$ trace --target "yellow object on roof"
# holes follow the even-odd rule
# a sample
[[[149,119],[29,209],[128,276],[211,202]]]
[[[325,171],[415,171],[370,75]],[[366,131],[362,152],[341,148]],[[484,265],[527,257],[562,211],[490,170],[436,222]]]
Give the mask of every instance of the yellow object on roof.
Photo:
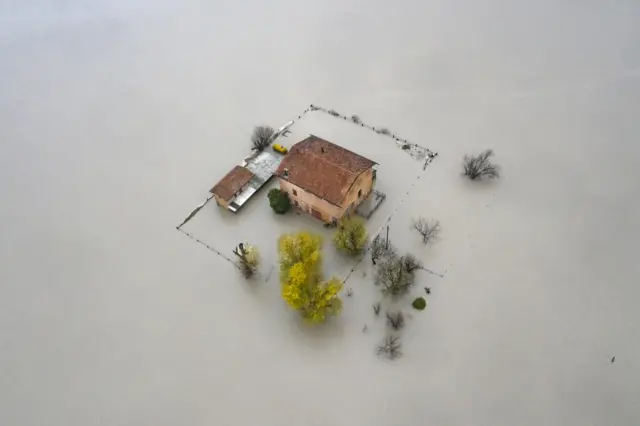
[[[274,144],[273,147],[274,151],[276,151],[280,153],[285,154],[288,152],[287,148],[279,144]]]

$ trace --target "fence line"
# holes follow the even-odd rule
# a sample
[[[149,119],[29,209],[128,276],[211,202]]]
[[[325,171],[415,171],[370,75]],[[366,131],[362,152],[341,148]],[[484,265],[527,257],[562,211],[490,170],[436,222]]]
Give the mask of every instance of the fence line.
[[[408,142],[406,139],[402,139],[387,130],[382,128],[378,128],[362,123],[359,119],[357,122],[351,118],[341,115],[331,108],[331,110],[312,104],[309,105],[296,119],[290,120],[291,124],[286,128],[284,134],[296,121],[302,119],[308,112],[320,111],[324,112],[337,118],[341,118],[349,121],[356,125],[370,129],[379,134],[391,137],[394,141],[399,142],[417,147],[423,150],[426,156],[422,171],[422,173],[419,173],[409,189],[404,195],[374,235],[374,238],[381,233],[384,227],[388,225],[400,206],[404,203],[405,198],[409,195],[411,190],[421,177],[427,167],[438,154],[420,145]],[[181,228],[194,217],[214,196],[209,196],[203,203],[195,208],[183,221],[176,229],[216,254],[226,260],[237,268],[238,266],[233,260],[208,244]],[[366,248],[356,264],[347,275],[342,282],[346,284],[347,281],[358,267],[370,249],[370,246]],[[424,268],[428,272],[443,277],[442,275]],[[266,280],[268,280],[273,270],[273,265]]]
[[[203,241],[194,236],[186,231],[183,230],[178,227],[176,229],[197,242],[204,246],[208,249],[229,262],[234,265],[234,267],[238,268],[238,265],[231,259],[216,249],[212,247]]]
[[[213,197],[213,195],[210,195],[203,203],[198,206],[185,218],[181,224],[175,228],[179,230],[199,212]]]
[[[429,155],[425,164],[423,168],[423,171],[418,174],[411,186],[403,196],[400,201],[396,204],[392,211],[382,225],[372,237],[371,240],[380,235],[384,228],[390,224],[391,220],[397,211],[399,207],[403,204],[407,196],[409,196],[411,190],[416,184],[419,180],[424,172],[435,156],[436,155]],[[348,280],[355,271],[359,266],[364,259],[371,248],[371,245],[366,247],[355,266],[352,268],[343,280],[343,284],[346,284]],[[434,272],[423,268],[428,272],[432,273],[439,276],[443,277],[443,275]]]
[[[441,274],[424,267],[420,267],[419,269],[424,270],[424,271],[429,273],[433,275],[435,275],[441,278],[444,278],[444,274]],[[445,273],[447,272],[445,269]]]
[[[337,118],[342,118],[343,120],[351,122],[356,125],[372,130],[378,134],[390,137],[395,141],[397,146],[399,146],[398,142],[401,142],[403,147],[405,145],[414,146],[422,150],[427,158],[427,159],[437,156],[437,153],[416,143],[410,142],[406,139],[401,138],[384,127],[377,127],[363,123],[358,116],[354,115],[350,117],[343,115],[332,109],[327,109],[317,105],[311,104],[309,110],[311,111],[315,111],[319,110]],[[357,121],[352,117],[358,117]],[[409,154],[412,158],[414,157],[410,154]],[[424,169],[426,169],[426,163]]]

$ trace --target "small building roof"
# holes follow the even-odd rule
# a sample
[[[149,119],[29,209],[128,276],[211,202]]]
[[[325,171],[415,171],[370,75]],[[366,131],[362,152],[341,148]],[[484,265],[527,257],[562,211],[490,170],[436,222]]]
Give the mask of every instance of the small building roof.
[[[246,168],[241,166],[237,165],[212,188],[209,192],[215,195],[226,201],[230,200],[236,192],[246,185],[252,178],[254,174]]]
[[[279,177],[335,205],[340,206],[357,177],[377,163],[351,151],[311,134],[309,137],[293,145],[289,153],[281,163],[275,174]],[[285,168],[288,172],[285,177]]]

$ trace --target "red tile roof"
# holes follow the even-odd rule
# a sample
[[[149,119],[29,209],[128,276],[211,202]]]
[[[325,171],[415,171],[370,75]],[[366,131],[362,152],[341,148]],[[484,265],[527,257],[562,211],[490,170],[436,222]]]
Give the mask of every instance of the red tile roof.
[[[340,206],[355,180],[360,174],[374,166],[375,162],[346,149],[311,134],[309,137],[293,145],[288,155],[284,158],[275,174],[279,177],[335,205]],[[283,175],[286,168],[288,171],[287,176]]]
[[[217,195],[224,200],[227,201],[233,197],[235,193],[248,183],[254,175],[253,173],[244,167],[240,166],[235,166],[232,170],[215,185],[210,191],[210,193]]]

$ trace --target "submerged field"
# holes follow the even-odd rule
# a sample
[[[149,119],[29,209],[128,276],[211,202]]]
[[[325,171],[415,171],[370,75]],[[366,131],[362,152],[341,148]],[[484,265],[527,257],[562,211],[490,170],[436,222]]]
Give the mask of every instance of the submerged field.
[[[471,1],[371,3],[350,2],[221,4],[164,1],[112,2],[20,5],[0,13],[0,186],[3,196],[0,283],[0,423],[8,425],[313,425],[632,425],[640,423],[636,401],[640,398],[638,325],[639,269],[633,245],[640,233],[637,170],[640,96],[637,5],[560,4],[547,0],[518,4],[493,0],[481,5]],[[174,229],[207,196],[209,188],[248,153],[253,125],[278,126],[296,117],[312,103],[386,128],[439,154],[426,169],[388,138],[316,110],[293,125],[288,145],[313,133],[379,162],[378,187],[389,197],[368,223],[372,233],[392,214],[389,236],[400,251],[413,253],[442,277],[420,272],[414,295],[432,289],[425,312],[410,310],[403,336],[403,358],[391,362],[377,357],[374,348],[386,331],[383,318],[375,318],[371,305],[381,299],[367,258],[348,281],[343,314],[325,326],[308,328],[282,303],[276,269],[275,239],[283,232],[315,228],[328,239],[331,232],[306,215],[273,216],[265,199],[267,187],[236,216],[208,205],[184,228],[229,255],[237,242],[250,241],[263,251],[262,279],[248,285],[229,263]],[[471,182],[460,177],[461,156],[492,147],[504,176],[497,182]],[[441,241],[426,248],[409,226],[416,214],[441,220]],[[327,242],[325,268],[341,275],[352,266],[336,255]]]

